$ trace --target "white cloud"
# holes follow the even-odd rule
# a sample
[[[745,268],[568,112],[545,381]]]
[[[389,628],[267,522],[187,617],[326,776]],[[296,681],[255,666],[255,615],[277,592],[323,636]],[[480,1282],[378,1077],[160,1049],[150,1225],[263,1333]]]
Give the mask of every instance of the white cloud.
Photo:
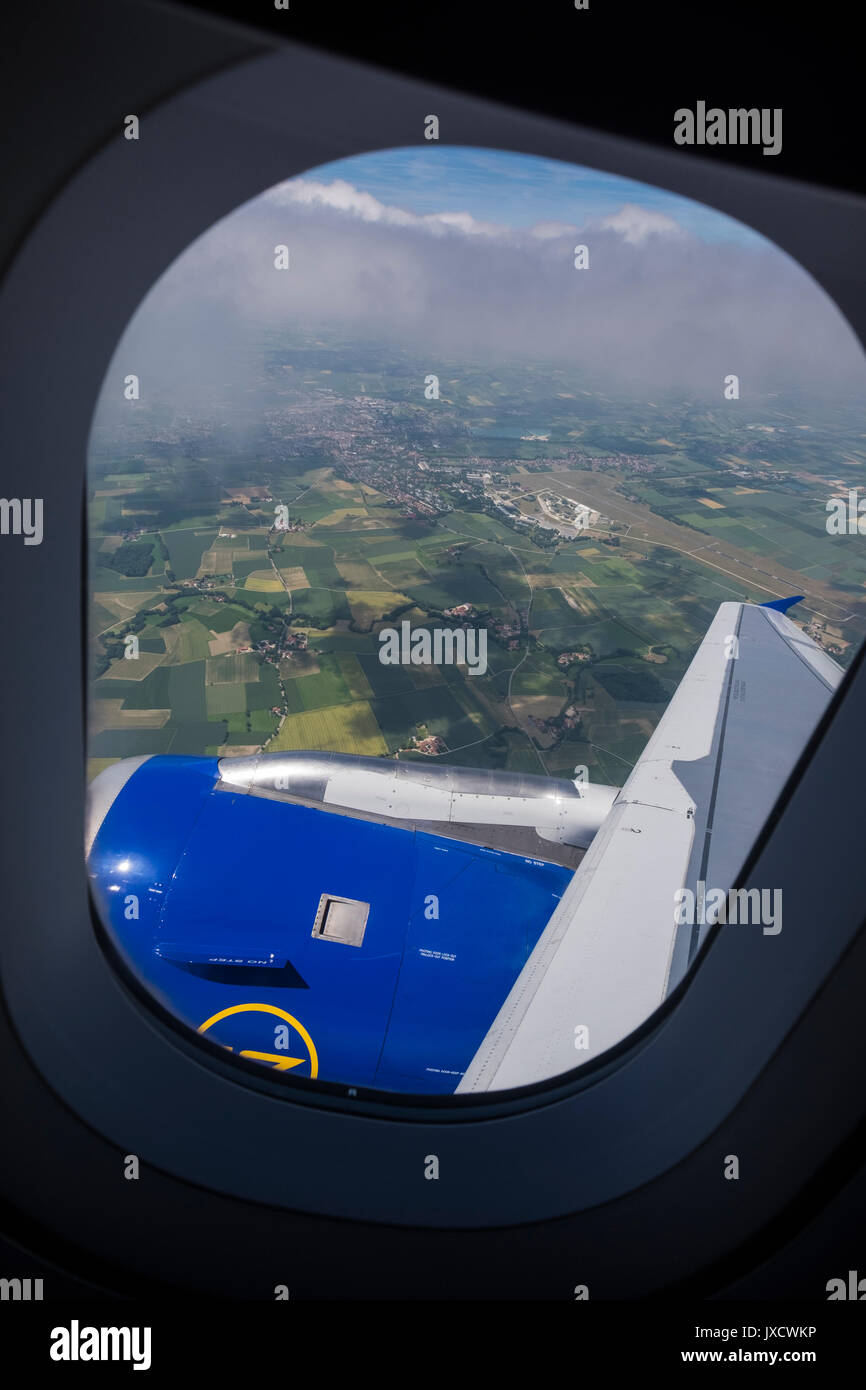
[[[337,179],[328,184],[305,178],[297,178],[277,186],[264,195],[265,201],[282,206],[298,204],[310,207],[328,208],[358,216],[364,221],[402,227],[412,227],[441,235],[445,231],[454,230],[470,235],[500,236],[507,230],[497,225],[481,221],[464,211],[419,215],[382,202],[374,196],[359,189],[342,179]]]
[[[624,204],[618,212],[602,220],[600,224],[602,228],[611,229],[621,234],[626,243],[639,246],[649,235],[681,236],[686,234],[675,220],[665,214],[645,208],[635,204]]]
[[[572,224],[553,221],[535,223],[529,230],[530,235],[540,240],[554,239],[561,236],[572,235],[578,231],[578,227]]]
[[[453,231],[472,238],[483,237],[520,243],[528,236],[537,242],[575,235],[581,228],[573,224],[556,221],[541,221],[525,230],[518,230],[505,225],[480,220],[467,211],[446,211],[420,215],[384,202],[340,178],[328,183],[300,177],[280,184],[263,195],[263,201],[276,206],[300,206],[312,209],[327,209],[357,217],[365,222],[394,227],[415,229],[439,236]],[[634,204],[624,204],[618,211],[595,224],[602,229],[615,231],[630,245],[641,245],[649,235],[682,236],[687,235],[676,221],[665,214]]]

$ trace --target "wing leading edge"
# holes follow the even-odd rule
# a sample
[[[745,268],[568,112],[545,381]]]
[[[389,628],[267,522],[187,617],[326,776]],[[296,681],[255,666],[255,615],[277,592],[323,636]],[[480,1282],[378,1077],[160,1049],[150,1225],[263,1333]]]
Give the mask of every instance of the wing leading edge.
[[[676,922],[676,893],[685,886],[699,895],[698,884],[727,892],[841,678],[842,669],[779,610],[728,601],[722,605],[647,746],[617,798],[457,1088],[458,1093],[518,1087],[560,1074],[621,1041],[653,1013],[688,968],[709,926]],[[576,1050],[576,1029],[588,1029],[589,1050]]]

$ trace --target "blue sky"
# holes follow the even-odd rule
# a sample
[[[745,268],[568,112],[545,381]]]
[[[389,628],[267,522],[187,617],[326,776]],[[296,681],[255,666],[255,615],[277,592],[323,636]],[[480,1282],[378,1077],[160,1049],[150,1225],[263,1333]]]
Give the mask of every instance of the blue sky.
[[[764,240],[741,224],[711,208],[653,186],[581,166],[523,154],[432,143],[426,145],[387,150],[334,161],[310,171],[306,176],[323,181],[340,178],[386,203],[415,213],[468,212],[478,219],[516,228],[528,227],[539,222],[565,222],[579,226],[617,212],[626,202],[664,213],[703,242],[736,242],[744,245]]]

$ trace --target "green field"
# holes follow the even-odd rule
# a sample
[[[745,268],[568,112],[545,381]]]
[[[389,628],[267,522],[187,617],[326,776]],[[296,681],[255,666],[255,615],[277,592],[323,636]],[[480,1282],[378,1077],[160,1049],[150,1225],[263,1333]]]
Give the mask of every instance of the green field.
[[[172,530],[164,533],[163,540],[169,555],[169,566],[177,579],[185,579],[194,577],[201,563],[202,556],[215,540],[216,532],[212,531],[184,530]]]
[[[806,593],[793,617],[804,624],[820,617],[822,642],[846,665],[866,632],[866,557],[858,539],[827,534],[825,499],[841,485],[866,485],[866,432],[861,401],[808,401],[781,391],[731,412],[702,400],[620,398],[601,392],[564,362],[442,362],[435,415],[417,393],[428,364],[406,346],[345,340],[339,329],[280,326],[245,344],[244,388],[223,381],[198,426],[192,410],[151,401],[118,431],[93,435],[88,506],[91,553],[90,653],[94,664],[90,770],[139,752],[218,752],[221,747],[316,748],[422,758],[405,750],[413,738],[436,733],[450,750],[434,761],[565,775],[585,763],[595,778],[620,783],[642,751],[721,601]],[[444,610],[471,604],[470,626],[488,631],[488,675],[476,678],[455,667],[384,666],[378,659],[382,625],[452,626]],[[588,490],[603,519],[592,535],[566,540],[527,523],[537,492]],[[519,511],[509,518],[471,474],[519,491]],[[110,556],[125,562],[152,543],[153,569],[141,578],[109,567]],[[122,660],[122,641],[131,631],[139,635],[139,665]],[[293,531],[268,531],[279,501],[287,504]],[[307,652],[288,646],[303,632]]]

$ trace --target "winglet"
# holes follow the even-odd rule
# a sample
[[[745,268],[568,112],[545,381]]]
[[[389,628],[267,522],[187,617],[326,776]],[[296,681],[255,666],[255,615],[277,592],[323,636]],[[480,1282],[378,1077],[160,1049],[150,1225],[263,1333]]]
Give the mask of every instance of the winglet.
[[[803,600],[803,594],[764,603],[759,606],[778,611],[784,614],[791,607],[795,604]]]

